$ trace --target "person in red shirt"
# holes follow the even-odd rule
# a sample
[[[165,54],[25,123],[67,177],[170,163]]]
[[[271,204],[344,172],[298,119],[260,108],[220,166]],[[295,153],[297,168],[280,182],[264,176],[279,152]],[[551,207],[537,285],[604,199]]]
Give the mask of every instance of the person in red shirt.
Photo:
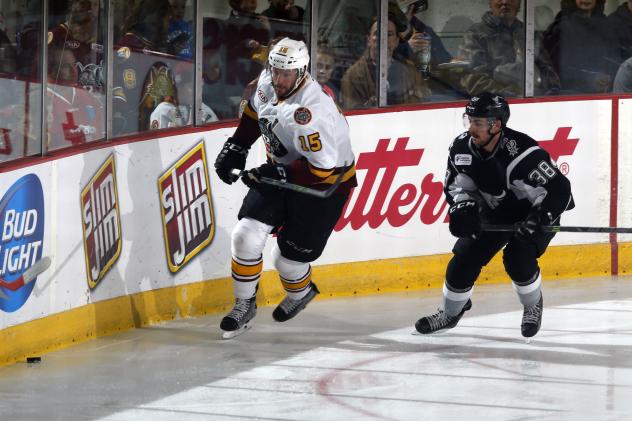
[[[55,149],[83,143],[104,138],[105,133],[103,119],[103,107],[95,93],[76,87],[78,72],[76,60],[72,50],[66,49],[53,48],[49,50],[47,97],[46,101],[47,129],[48,137],[47,141],[48,149]]]

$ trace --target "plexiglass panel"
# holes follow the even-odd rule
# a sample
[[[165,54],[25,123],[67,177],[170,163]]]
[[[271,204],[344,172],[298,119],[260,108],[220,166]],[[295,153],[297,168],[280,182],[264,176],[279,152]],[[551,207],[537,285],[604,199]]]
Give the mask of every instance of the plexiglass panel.
[[[47,40],[47,86],[45,100],[45,111],[47,132],[46,139],[46,149],[50,150],[79,145],[93,141],[105,139],[105,91],[104,54],[105,24],[103,4],[98,0],[70,0],[66,10],[55,10],[49,17]]]
[[[305,0],[290,1],[284,0],[223,0],[202,4],[204,18],[203,25],[203,106],[209,108],[221,119],[235,118],[239,116],[245,102],[252,92],[255,82],[265,65],[270,44],[276,38],[289,37],[309,43],[310,3]]]
[[[134,134],[151,130],[180,127],[192,124],[193,84],[193,6],[192,1],[173,2],[173,7],[168,0],[141,0],[134,3],[116,1],[114,9],[114,33],[119,35],[114,41],[113,110],[113,131],[115,136]]]
[[[41,19],[42,1],[18,2],[1,1],[0,8],[3,24],[0,28],[0,162],[41,153],[41,97],[42,93],[40,52],[42,40]]]

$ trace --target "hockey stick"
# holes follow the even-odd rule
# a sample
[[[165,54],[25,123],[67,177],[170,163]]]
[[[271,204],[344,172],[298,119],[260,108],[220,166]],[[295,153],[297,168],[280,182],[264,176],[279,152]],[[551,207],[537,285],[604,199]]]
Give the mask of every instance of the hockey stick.
[[[32,266],[25,270],[23,274],[19,278],[14,281],[8,282],[0,278],[0,286],[12,291],[15,291],[31,282],[35,278],[49,267],[51,263],[51,259],[46,256],[35,262]],[[7,294],[5,294],[0,291],[0,294],[3,294],[5,299]]]
[[[542,226],[541,229],[546,232],[565,232],[588,233],[618,233],[622,234],[627,233],[632,233],[632,228],[614,227],[598,227],[576,226],[555,226]],[[518,231],[521,225],[504,225],[482,224],[482,231],[496,231],[513,232]]]
[[[276,187],[293,191],[321,198],[325,198],[328,197],[335,192],[341,183],[345,173],[344,169],[339,175],[331,186],[325,190],[319,190],[300,185],[287,182],[266,177],[259,177],[260,183],[271,185]],[[244,176],[249,173],[247,170],[241,171],[237,169],[232,169],[230,174],[240,177]],[[346,168],[346,162],[343,168]]]

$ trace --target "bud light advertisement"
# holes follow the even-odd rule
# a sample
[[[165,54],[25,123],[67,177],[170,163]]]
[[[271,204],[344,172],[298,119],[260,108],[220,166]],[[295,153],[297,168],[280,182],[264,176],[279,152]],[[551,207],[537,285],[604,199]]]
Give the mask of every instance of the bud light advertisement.
[[[26,279],[22,276],[26,270],[42,258],[45,215],[42,185],[38,177],[33,174],[28,174],[15,182],[4,195],[0,201],[0,220],[2,221],[0,235],[0,310],[7,312],[14,312],[23,306],[29,297],[34,287],[37,278]]]

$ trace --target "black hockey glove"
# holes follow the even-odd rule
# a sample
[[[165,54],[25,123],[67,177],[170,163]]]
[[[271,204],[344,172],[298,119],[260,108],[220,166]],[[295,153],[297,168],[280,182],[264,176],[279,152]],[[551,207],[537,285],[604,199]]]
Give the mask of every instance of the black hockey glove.
[[[239,177],[230,173],[233,168],[234,169],[243,170],[245,167],[246,158],[248,153],[248,149],[233,142],[232,138],[228,138],[217,157],[214,165],[217,174],[221,180],[228,184],[231,184],[236,181]]]
[[[456,237],[463,238],[469,237],[474,239],[481,231],[481,224],[477,202],[474,200],[463,200],[452,205],[449,210],[450,219],[449,224],[449,228],[452,235]]]
[[[253,168],[246,172],[242,177],[242,181],[250,188],[261,190],[273,190],[278,188],[261,182],[261,177],[272,179],[283,182],[287,181],[287,174],[286,167],[281,164],[266,163],[258,167]]]
[[[543,211],[539,208],[532,208],[526,218],[523,222],[519,224],[518,235],[524,239],[527,239],[533,235],[537,233],[543,232],[542,226],[551,224],[553,220],[552,215],[548,212]]]

